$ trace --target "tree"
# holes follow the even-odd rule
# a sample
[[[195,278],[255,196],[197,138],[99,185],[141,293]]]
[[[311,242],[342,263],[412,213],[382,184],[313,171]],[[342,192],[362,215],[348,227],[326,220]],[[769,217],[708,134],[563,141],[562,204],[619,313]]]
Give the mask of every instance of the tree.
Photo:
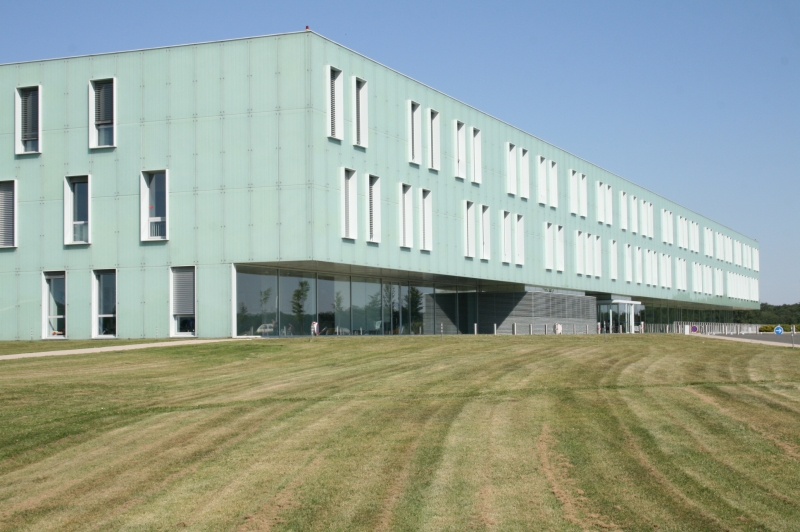
[[[304,306],[307,299],[310,288],[309,281],[299,281],[298,288],[294,290],[291,302],[292,311],[295,317],[298,327],[303,328],[303,320],[305,312],[305,308]]]

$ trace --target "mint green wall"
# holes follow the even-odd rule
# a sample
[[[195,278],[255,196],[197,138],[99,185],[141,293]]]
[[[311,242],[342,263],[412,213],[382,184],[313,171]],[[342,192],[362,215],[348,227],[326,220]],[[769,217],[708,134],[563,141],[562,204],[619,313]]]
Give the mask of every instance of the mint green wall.
[[[750,308],[758,304],[691,293],[692,260],[758,277],[758,273],[660,243],[659,212],[664,206],[695,221],[757,248],[757,243],[686,210],[601,169],[312,33],[302,33],[0,66],[0,160],[0,180],[18,179],[18,248],[0,250],[0,340],[41,336],[41,272],[67,270],[69,338],[90,337],[91,270],[118,269],[118,334],[122,337],[163,337],[169,333],[169,266],[197,265],[198,336],[231,336],[231,263],[315,260],[480,278],[652,298],[657,297]],[[620,281],[608,280],[606,255],[602,279],[585,279],[575,274],[573,235],[578,228],[602,235],[604,256],[611,237],[631,243],[687,259],[690,288],[686,293],[624,283],[624,261],[620,255]],[[500,227],[493,227],[491,261],[463,258],[463,199],[491,206],[494,225],[503,209],[526,215],[526,264],[520,267],[500,263]],[[505,194],[504,145],[508,140],[530,151],[532,170],[536,154],[559,162],[559,208],[538,206],[534,178],[528,201]],[[170,241],[139,242],[139,171],[165,168],[170,172]],[[421,252],[416,224],[414,249],[401,251],[397,238],[398,185],[400,181],[433,191],[433,252]],[[423,133],[424,161],[418,169],[406,162],[406,102],[409,98],[440,111],[442,162],[439,173],[427,170],[427,133]],[[88,150],[88,80],[109,77],[117,79],[117,149]],[[92,174],[92,245],[66,247],[63,242],[63,176]],[[42,154],[14,156],[14,88],[42,84]],[[452,120],[481,128],[483,140],[483,182],[480,186],[454,177]],[[646,239],[619,231],[617,196],[619,189],[654,202],[656,238]],[[345,74],[345,133],[343,142],[327,139],[324,69],[330,63]],[[340,237],[339,175],[342,165],[359,171],[359,239],[345,242]],[[382,243],[372,246],[365,243],[363,174],[367,171],[382,177]],[[350,78],[354,74],[369,82],[369,148],[352,147]],[[544,220],[566,226],[565,272],[546,272],[542,258]],[[572,168],[589,176],[589,217],[582,221],[569,214],[567,171]],[[595,218],[593,186],[597,179],[614,185],[614,226],[600,227]]]

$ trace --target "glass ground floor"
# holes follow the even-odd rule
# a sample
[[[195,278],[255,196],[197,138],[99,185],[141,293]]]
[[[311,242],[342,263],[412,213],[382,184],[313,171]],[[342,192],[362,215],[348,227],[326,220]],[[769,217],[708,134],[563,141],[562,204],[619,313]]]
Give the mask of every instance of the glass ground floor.
[[[471,279],[419,280],[395,278],[382,275],[352,275],[345,272],[329,272],[246,264],[235,265],[235,335],[240,336],[306,336],[311,334],[312,323],[317,322],[320,335],[394,335],[499,333],[504,334],[549,334],[557,330],[563,334],[626,333],[642,332],[644,323],[648,324],[647,331],[660,331],[649,326],[684,321],[723,323],[732,321],[732,311],[690,309],[667,306],[658,301],[632,301],[603,294],[589,295],[507,283],[490,283]]]

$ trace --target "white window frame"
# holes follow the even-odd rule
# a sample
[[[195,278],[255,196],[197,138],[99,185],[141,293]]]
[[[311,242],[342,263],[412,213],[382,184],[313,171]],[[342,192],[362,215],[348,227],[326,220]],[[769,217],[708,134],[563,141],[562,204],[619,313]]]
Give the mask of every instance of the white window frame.
[[[555,247],[555,224],[550,222],[544,222],[544,231],[545,235],[544,242],[544,264],[545,270],[553,271],[555,268],[555,259],[554,255]]]
[[[624,191],[620,191],[620,198],[619,203],[620,207],[619,211],[620,229],[627,232],[628,226],[628,202],[627,193]]]
[[[411,100],[407,100],[406,104],[407,110],[407,129],[408,161],[413,164],[420,165],[422,160],[421,118],[422,110],[422,106],[418,102]]]
[[[420,250],[430,252],[433,248],[433,240],[432,219],[433,215],[432,204],[432,193],[430,189],[420,188],[419,213],[420,211]]]
[[[569,196],[570,214],[575,214],[576,216],[579,212],[580,201],[579,186],[579,174],[576,170],[570,169],[569,171],[570,179]]]
[[[170,337],[196,337],[198,334],[198,316],[197,293],[197,267],[194,265],[188,265],[184,266],[171,266],[169,270],[169,303],[170,331]],[[184,314],[174,314],[174,308],[173,304],[174,298],[174,269],[194,268],[194,315],[195,328],[194,333],[179,333],[177,330],[178,318],[181,316],[188,316]]]
[[[42,106],[42,97],[43,91],[42,85],[30,85],[16,88],[15,93],[14,122],[15,154],[19,155],[34,154],[41,154],[43,149],[42,128],[43,119]],[[22,139],[22,120],[21,97],[20,92],[25,90],[37,88],[38,121],[37,130],[38,149],[35,151],[26,151]]]
[[[575,235],[575,256],[576,274],[583,275],[584,273],[585,258],[584,257],[585,249],[585,245],[584,240],[583,231],[579,230],[576,230]]]
[[[399,200],[398,204],[399,222],[399,235],[400,247],[409,249],[413,247],[413,189],[411,185],[406,183],[399,183]]]
[[[523,214],[515,214],[515,263],[518,265],[524,265],[525,251],[525,241],[524,218]]]
[[[500,219],[502,251],[501,255],[503,264],[510,264],[512,252],[511,248],[512,246],[512,240],[511,213],[504,210],[500,212]]]
[[[609,249],[609,278],[614,281],[616,281],[618,277],[618,245],[616,240],[610,238]]]
[[[116,324],[117,335],[103,335],[99,333],[99,325],[98,321],[101,316],[109,316],[99,314],[99,294],[100,296],[98,274],[106,272],[114,272],[115,278],[115,312],[118,306],[118,270],[112,268],[108,269],[92,269],[92,332],[92,338],[109,339],[118,337],[118,320]],[[118,311],[114,315],[115,320],[118,319]]]
[[[9,180],[0,181],[0,183],[12,183],[12,189],[13,201],[12,208],[13,212],[12,219],[12,245],[8,246],[0,245],[0,249],[12,249],[18,247],[18,188],[16,179]]]
[[[584,244],[585,248],[584,253],[584,275],[588,278],[592,278],[595,264],[594,256],[595,248],[593,235],[589,233],[584,233]]]
[[[158,169],[156,170],[145,170],[140,172],[140,241],[168,241],[170,233],[170,181],[168,169]],[[150,174],[165,173],[165,209],[166,213],[165,228],[165,238],[160,238],[150,237],[149,202],[149,187],[147,179]]]
[[[648,202],[648,238],[652,239],[655,233],[654,226],[654,206],[652,202]]]
[[[635,272],[636,284],[643,285],[643,265],[642,248],[637,245],[635,252]]]
[[[351,76],[351,82],[352,102],[351,109],[352,131],[353,145],[363,148],[368,148],[369,142],[369,99],[368,82],[362,78],[355,76]]]
[[[325,88],[326,114],[327,118],[326,123],[327,137],[343,141],[344,123],[343,119],[344,115],[342,92],[343,92],[343,79],[344,75],[342,70],[332,65],[326,65],[325,70]],[[330,93],[333,87],[333,94]],[[333,86],[331,82],[333,77]]]
[[[605,220],[605,201],[604,184],[600,181],[596,181],[596,190],[595,194],[596,198],[596,215],[598,223],[603,224]]]
[[[631,233],[635,234],[639,234],[639,208],[638,201],[636,196],[632,195],[630,199],[630,225]]]
[[[628,284],[633,282],[633,246],[630,244],[625,244],[625,256],[624,260],[625,274],[625,280]]]
[[[595,235],[594,250],[594,269],[593,273],[596,278],[600,278],[602,275],[602,243],[600,235]]]
[[[563,272],[565,268],[565,227],[557,224],[555,231],[555,236],[554,241],[555,247],[554,251],[555,259],[555,267],[557,272]]]
[[[481,205],[480,215],[481,213],[481,260],[491,260],[491,233],[490,210],[489,205]]]
[[[77,245],[90,245],[92,242],[92,198],[91,185],[92,181],[91,174],[65,176],[63,186],[64,194],[63,198],[64,220],[63,226],[64,236],[64,245],[70,246]],[[87,241],[74,241],[74,221],[73,217],[74,211],[74,191],[72,185],[72,181],[85,178],[87,183],[87,207],[88,211],[87,232]]]
[[[558,163],[555,161],[550,161],[548,168],[548,194],[549,206],[552,208],[558,208]]]
[[[461,179],[465,179],[467,170],[466,143],[466,125],[462,122],[458,120],[453,120],[454,128],[454,157],[455,177]]]
[[[586,174],[580,174],[579,180],[580,188],[580,216],[584,219],[588,217],[588,180]]]
[[[340,188],[340,213],[341,235],[343,239],[356,240],[358,236],[357,215],[358,195],[357,178],[357,174],[355,170],[350,168],[342,167],[341,171]]]
[[[68,276],[66,270],[60,271],[43,271],[41,277],[41,302],[42,316],[41,339],[60,340],[69,338],[69,322],[68,318],[69,304],[69,293]],[[48,276],[58,276],[62,275],[64,279],[64,310],[65,328],[64,335],[60,336],[54,336],[48,335],[48,321],[50,317],[48,312],[49,302],[49,293],[47,285],[47,280]]]
[[[464,199],[464,256],[470,258],[474,258],[475,254],[475,241],[476,237],[475,232],[475,203]]]
[[[520,154],[519,173],[519,196],[524,199],[528,199],[530,195],[530,158],[528,149],[521,148]]]
[[[537,202],[542,205],[547,205],[547,160],[544,156],[538,155],[537,158]]]
[[[517,153],[515,144],[506,141],[505,145],[506,157],[505,156],[506,164],[506,192],[510,195],[517,195]]]
[[[118,143],[117,128],[117,110],[118,106],[117,93],[117,82],[116,77],[106,77],[102,78],[96,78],[89,81],[88,88],[89,95],[88,96],[89,101],[88,106],[89,113],[88,117],[89,123],[88,131],[89,138],[88,140],[90,149],[112,149],[116,148]],[[98,82],[110,81],[112,82],[113,116],[112,132],[114,143],[110,145],[98,145],[98,134],[95,122],[95,84]]]
[[[471,126],[470,130],[471,152],[471,182],[479,184],[482,182],[482,157],[481,134],[480,129]]]
[[[381,181],[380,177],[366,172],[365,177],[365,213],[366,241],[373,243],[381,243],[381,204],[380,185]],[[370,205],[370,191],[372,191],[372,205]],[[370,234],[370,225],[372,225],[372,234]],[[374,185],[371,183],[374,178]]]
[[[612,185],[607,183],[605,190],[605,210],[604,214],[605,220],[605,224],[610,227],[613,223],[613,192]]]
[[[427,109],[428,131],[429,138],[428,155],[429,169],[440,171],[440,159],[441,155],[440,142],[440,113],[432,108]]]

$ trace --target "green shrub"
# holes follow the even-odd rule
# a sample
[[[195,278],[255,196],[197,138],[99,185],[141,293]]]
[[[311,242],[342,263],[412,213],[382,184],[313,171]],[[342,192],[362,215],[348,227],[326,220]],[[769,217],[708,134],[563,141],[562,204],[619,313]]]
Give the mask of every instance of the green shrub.
[[[759,329],[760,332],[764,332],[773,333],[777,325],[762,325]],[[791,333],[792,329],[792,325],[780,325],[784,328],[784,333]],[[795,324],[795,330],[800,332],[800,325]]]

